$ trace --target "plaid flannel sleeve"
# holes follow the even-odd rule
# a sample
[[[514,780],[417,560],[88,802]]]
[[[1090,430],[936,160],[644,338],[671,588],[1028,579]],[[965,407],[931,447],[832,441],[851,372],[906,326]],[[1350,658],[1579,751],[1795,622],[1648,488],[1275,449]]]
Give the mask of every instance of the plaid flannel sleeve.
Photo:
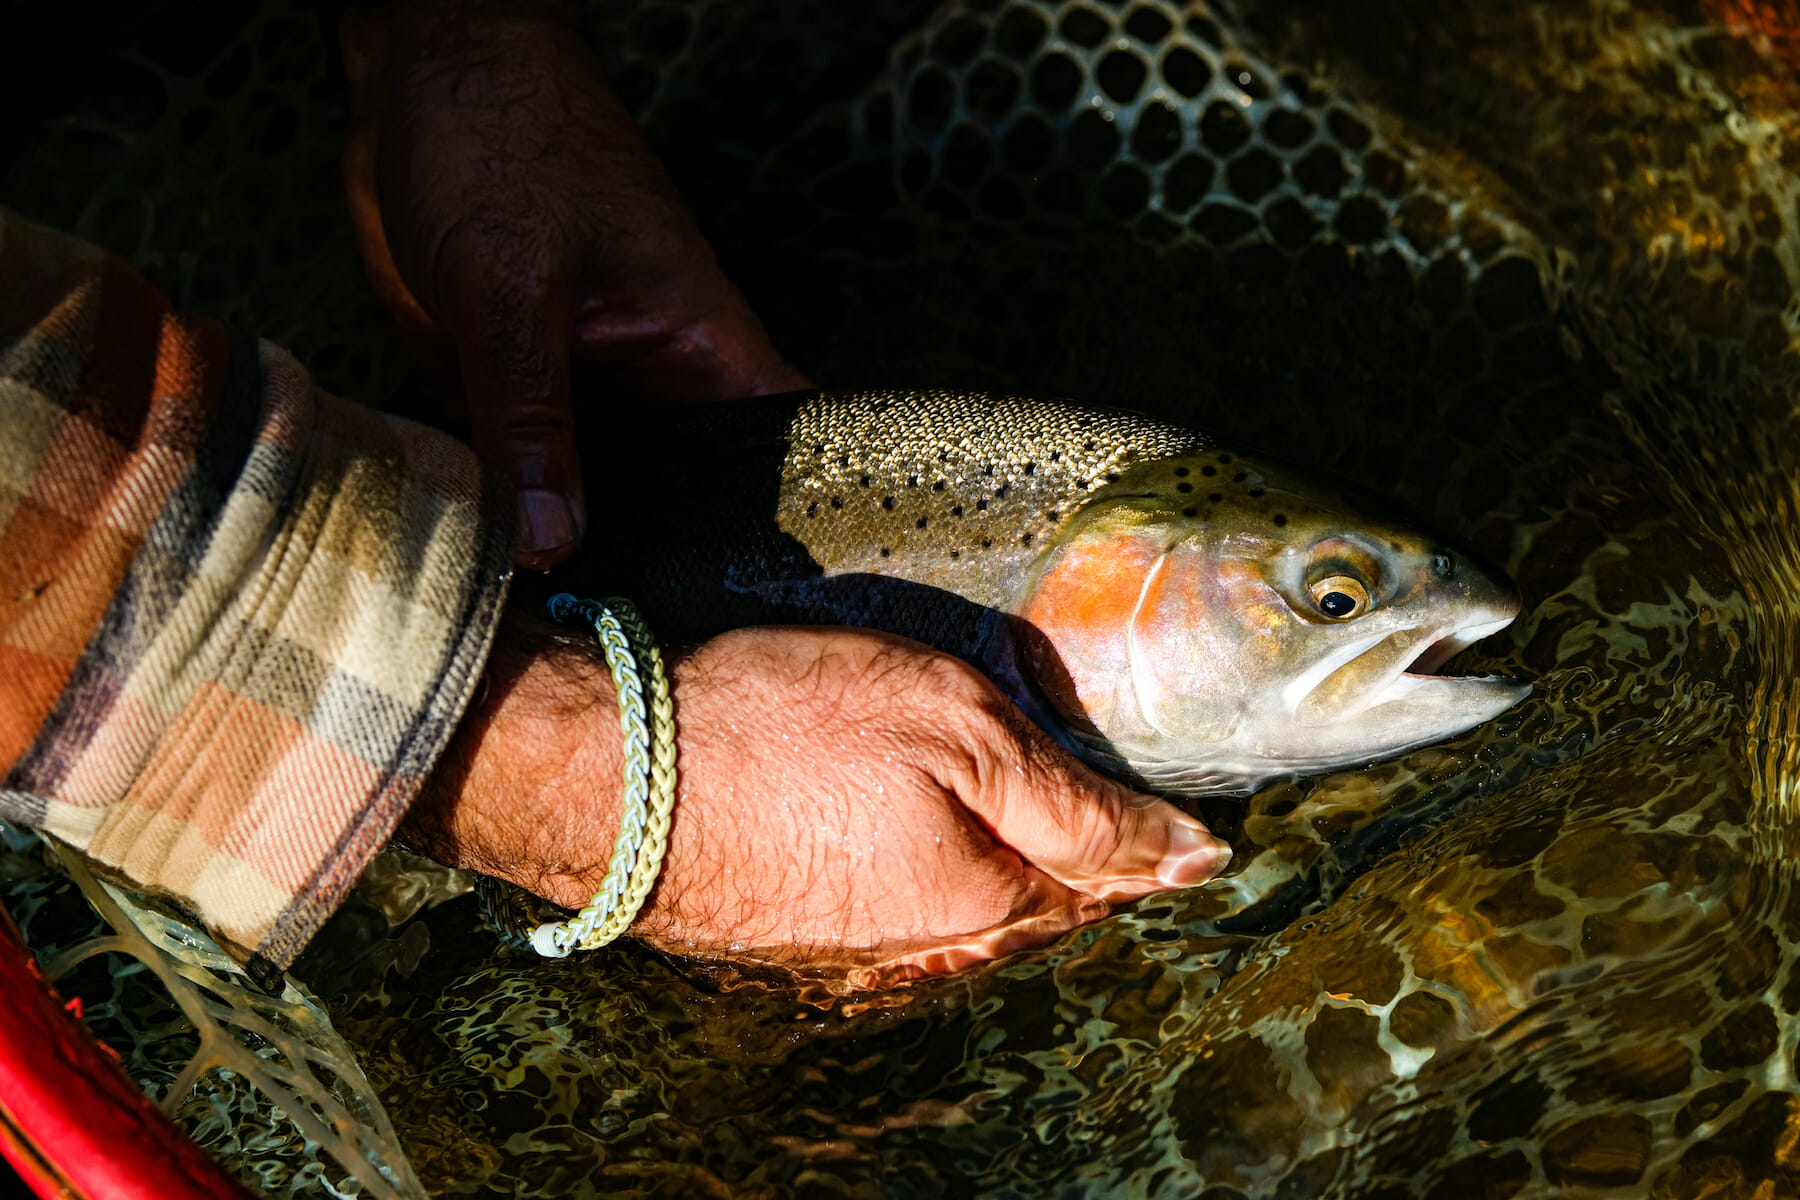
[[[269,343],[231,338],[217,323],[174,316],[161,296],[117,258],[0,210],[0,764],[0,817],[54,834],[142,888],[176,896],[239,958],[261,974],[290,964],[387,838],[447,741],[480,676],[509,578],[511,515],[467,448],[440,433],[323,394],[293,359]]]

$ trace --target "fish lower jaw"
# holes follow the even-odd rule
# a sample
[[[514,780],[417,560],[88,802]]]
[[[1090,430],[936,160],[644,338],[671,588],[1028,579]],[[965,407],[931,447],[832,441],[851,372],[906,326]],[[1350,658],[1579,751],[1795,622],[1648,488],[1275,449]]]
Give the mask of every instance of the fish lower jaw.
[[[1209,730],[1143,712],[1095,731],[1067,730],[1063,740],[1094,768],[1154,792],[1174,795],[1247,794],[1274,780],[1357,767],[1459,735],[1509,709],[1530,694],[1530,686],[1502,676],[1443,676],[1430,673],[1463,649],[1508,627],[1515,614],[1494,616],[1491,609],[1462,624],[1386,629],[1359,635],[1334,648],[1286,686],[1234,718],[1226,730]]]
[[[1183,796],[1247,794],[1274,780],[1354,768],[1454,737],[1499,715],[1529,696],[1531,685],[1502,676],[1456,676],[1416,675],[1402,672],[1387,681],[1358,709],[1326,724],[1304,724],[1278,709],[1247,721],[1231,738],[1182,751],[1170,745],[1120,744],[1093,735],[1077,735],[1078,752],[1096,770],[1129,780],[1148,791]]]
[[[1532,690],[1530,684],[1505,676],[1444,676],[1401,673],[1377,691],[1367,704],[1327,728],[1310,730],[1315,735],[1347,747],[1361,747],[1361,754],[1349,756],[1351,762],[1385,758],[1456,736],[1497,717],[1526,698]]]

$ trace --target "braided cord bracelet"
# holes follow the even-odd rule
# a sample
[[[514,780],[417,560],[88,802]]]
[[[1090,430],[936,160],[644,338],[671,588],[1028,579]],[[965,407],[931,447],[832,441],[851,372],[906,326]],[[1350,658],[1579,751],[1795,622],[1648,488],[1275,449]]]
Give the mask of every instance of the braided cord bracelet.
[[[640,911],[661,870],[676,790],[674,713],[668,681],[660,650],[636,609],[625,599],[581,600],[565,593],[552,597],[548,605],[551,617],[564,625],[579,621],[593,626],[612,676],[620,709],[624,787],[620,829],[606,875],[591,902],[571,919],[538,925],[530,937],[532,948],[545,957],[565,957],[574,949],[597,949],[623,934]]]

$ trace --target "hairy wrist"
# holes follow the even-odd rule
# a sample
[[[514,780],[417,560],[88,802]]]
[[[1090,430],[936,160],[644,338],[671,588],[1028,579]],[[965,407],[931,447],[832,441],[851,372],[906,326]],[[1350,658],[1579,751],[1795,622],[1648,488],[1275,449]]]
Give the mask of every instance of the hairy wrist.
[[[477,694],[445,753],[402,822],[397,835],[407,845],[438,860],[503,878],[566,906],[583,905],[603,872],[618,828],[620,757],[616,699],[607,668],[583,642],[540,622],[510,613],[503,621]]]

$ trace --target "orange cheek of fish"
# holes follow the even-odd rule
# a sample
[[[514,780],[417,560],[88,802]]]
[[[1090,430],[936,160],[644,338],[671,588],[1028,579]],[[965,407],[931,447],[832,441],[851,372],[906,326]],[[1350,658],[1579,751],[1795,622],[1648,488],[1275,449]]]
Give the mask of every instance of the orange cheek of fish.
[[[1246,699],[1268,676],[1264,668],[1278,638],[1264,624],[1272,619],[1265,602],[1268,592],[1255,562],[1219,558],[1186,546],[1176,546],[1163,559],[1146,585],[1133,623],[1136,700],[1147,709],[1144,715],[1157,730],[1190,743],[1219,741],[1232,735],[1238,726]]]
[[[1269,586],[1259,565],[1251,560],[1229,559],[1221,562],[1215,568],[1220,603],[1235,615],[1236,651],[1243,661],[1271,667],[1279,657],[1283,640],[1290,632],[1296,620],[1285,601]]]
[[[1111,729],[1121,693],[1130,691],[1129,633],[1148,575],[1163,552],[1162,544],[1146,539],[1115,537],[1073,543],[1058,550],[1033,592],[1018,613],[1036,634],[1026,638],[1027,657],[1034,675],[1047,698],[1068,718],[1085,719],[1101,730]]]

